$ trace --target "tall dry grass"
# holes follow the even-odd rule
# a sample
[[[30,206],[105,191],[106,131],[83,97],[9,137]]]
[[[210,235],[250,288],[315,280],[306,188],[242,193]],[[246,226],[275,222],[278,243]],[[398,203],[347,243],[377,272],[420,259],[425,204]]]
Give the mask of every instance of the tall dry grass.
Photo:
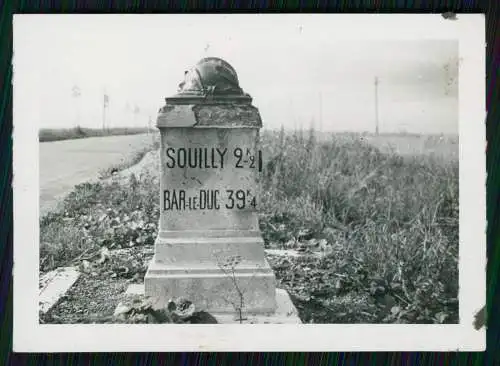
[[[327,238],[330,244],[339,248],[332,263],[361,263],[367,278],[378,278],[401,289],[402,298],[410,304],[428,303],[431,312],[443,303],[455,303],[458,293],[458,215],[459,211],[458,172],[458,160],[445,154],[419,154],[402,156],[395,153],[384,153],[354,134],[318,138],[315,130],[290,133],[281,132],[262,134],[262,147],[267,163],[261,182],[261,226],[268,246],[282,245],[299,236],[299,231],[310,230],[313,237]],[[431,138],[429,144],[450,143],[446,140]]]

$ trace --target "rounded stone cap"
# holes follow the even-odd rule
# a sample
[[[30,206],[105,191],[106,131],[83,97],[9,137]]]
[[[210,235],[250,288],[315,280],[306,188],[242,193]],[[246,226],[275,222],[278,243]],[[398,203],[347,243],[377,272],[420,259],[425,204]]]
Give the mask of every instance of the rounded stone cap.
[[[237,74],[234,68],[227,62],[219,58],[213,57],[208,57],[201,60],[193,67],[189,70],[185,72],[184,81],[180,83],[177,94],[173,97],[167,98],[167,102],[183,102],[181,100],[205,98],[224,101],[225,100],[238,100],[243,102],[247,101],[251,101],[251,97],[240,88]]]

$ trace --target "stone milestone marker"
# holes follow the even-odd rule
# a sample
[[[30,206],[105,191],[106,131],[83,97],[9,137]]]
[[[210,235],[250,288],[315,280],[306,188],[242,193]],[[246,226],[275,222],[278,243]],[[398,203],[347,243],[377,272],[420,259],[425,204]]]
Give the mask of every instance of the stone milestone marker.
[[[161,134],[160,224],[155,246],[155,253],[145,277],[145,295],[165,301],[181,297],[193,302],[198,310],[205,310],[214,314],[234,314],[242,307],[242,313],[273,316],[284,301],[293,308],[287,294],[277,296],[274,273],[265,258],[264,243],[259,229],[257,213],[258,202],[256,179],[262,167],[262,157],[258,147],[259,130],[262,124],[259,112],[251,103],[253,99],[240,88],[235,70],[226,62],[217,58],[205,58],[185,74],[185,81],[179,85],[179,93],[166,99],[166,105],[160,109],[157,124]]]

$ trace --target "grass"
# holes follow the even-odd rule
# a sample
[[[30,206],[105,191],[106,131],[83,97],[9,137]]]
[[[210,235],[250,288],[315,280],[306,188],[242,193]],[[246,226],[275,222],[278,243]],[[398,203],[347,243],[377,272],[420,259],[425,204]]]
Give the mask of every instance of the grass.
[[[39,132],[39,142],[47,142],[64,140],[106,136],[127,135],[147,133],[150,130],[146,127],[140,128],[119,127],[108,129],[85,128],[78,126],[77,127],[65,129],[58,129],[42,128]]]
[[[445,139],[420,137],[430,148],[430,153],[400,154],[393,151],[383,152],[356,134],[344,134],[318,139],[314,130],[286,133],[282,132],[264,133],[261,138],[265,167],[258,184],[260,191],[259,216],[261,228],[267,248],[298,249],[317,246],[319,241],[326,249],[322,257],[307,255],[297,258],[273,257],[269,259],[281,287],[287,289],[298,309],[303,322],[328,323],[454,323],[458,322],[458,161],[455,155],[442,152],[459,146]],[[154,244],[159,219],[158,172],[155,164],[138,175],[132,175],[125,185],[114,180],[77,186],[64,203],[64,211],[42,218],[40,234],[42,272],[66,264],[74,258],[106,246],[112,248]]]
[[[296,283],[308,284],[306,298],[317,284],[319,290],[341,299],[338,293],[344,287],[347,291],[380,295],[382,304],[397,299],[398,308],[385,315],[404,322],[407,313],[407,321],[440,322],[444,319],[457,323],[458,269],[458,160],[452,159],[446,154],[419,154],[402,156],[395,153],[384,153],[353,135],[347,135],[318,143],[313,130],[306,134],[287,134],[283,132],[269,136],[264,136],[262,144],[268,156],[267,172],[261,184],[261,227],[268,245],[287,247],[294,246],[300,231],[309,230],[313,238],[323,238],[335,246],[335,252],[324,261],[332,271],[347,277],[340,289],[329,289],[329,285],[315,280],[324,279],[324,271],[317,271],[315,278],[310,269],[306,279],[290,280],[288,286],[297,287]],[[446,144],[450,142],[431,138],[428,145]],[[316,268],[326,267],[324,263],[315,263]],[[341,276],[327,278],[332,283]]]

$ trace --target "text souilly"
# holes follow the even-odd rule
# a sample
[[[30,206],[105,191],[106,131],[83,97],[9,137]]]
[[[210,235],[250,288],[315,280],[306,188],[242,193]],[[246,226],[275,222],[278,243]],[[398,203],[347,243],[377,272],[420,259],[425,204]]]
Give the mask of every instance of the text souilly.
[[[220,169],[224,168],[224,162],[227,151],[227,148],[174,148],[170,147],[166,149],[166,159],[165,163],[168,168],[184,168],[213,169]]]

